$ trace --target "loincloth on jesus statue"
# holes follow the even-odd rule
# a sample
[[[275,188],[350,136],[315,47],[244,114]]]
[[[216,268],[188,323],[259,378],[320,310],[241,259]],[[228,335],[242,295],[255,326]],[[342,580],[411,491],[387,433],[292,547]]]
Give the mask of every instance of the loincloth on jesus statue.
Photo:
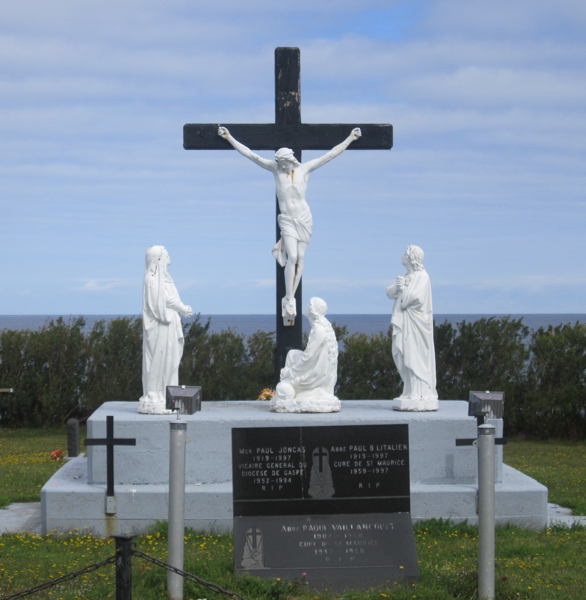
[[[305,211],[299,217],[294,217],[284,214],[278,214],[278,222],[281,233],[281,237],[272,250],[272,254],[280,265],[284,267],[287,261],[285,249],[283,240],[283,236],[287,236],[302,242],[308,243],[311,241],[313,224],[312,217],[309,207],[306,207]]]

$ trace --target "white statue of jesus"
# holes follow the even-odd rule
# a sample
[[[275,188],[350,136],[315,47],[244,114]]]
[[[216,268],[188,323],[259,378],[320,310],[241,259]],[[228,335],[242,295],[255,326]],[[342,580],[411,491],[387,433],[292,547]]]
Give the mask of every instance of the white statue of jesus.
[[[430,278],[423,266],[424,252],[419,246],[409,245],[402,258],[402,263],[407,270],[407,275],[396,277],[396,282],[387,289],[388,298],[394,299],[392,319],[392,356],[403,382],[403,394],[392,403],[395,410],[418,411],[434,411],[439,409],[438,395],[436,389],[436,371],[433,329],[432,299]]]
[[[280,265],[285,267],[285,284],[286,294],[282,301],[282,311],[285,325],[293,325],[296,314],[295,294],[303,273],[305,253],[312,236],[312,215],[306,200],[307,187],[309,174],[339,155],[354,141],[362,136],[359,128],[354,128],[348,138],[321,157],[304,163],[299,163],[290,148],[281,148],[275,154],[275,160],[264,159],[233,138],[226,127],[219,127],[218,134],[229,142],[237,151],[263,168],[272,172],[275,178],[276,190],[280,213],[278,221],[282,237],[273,249],[273,254]]]

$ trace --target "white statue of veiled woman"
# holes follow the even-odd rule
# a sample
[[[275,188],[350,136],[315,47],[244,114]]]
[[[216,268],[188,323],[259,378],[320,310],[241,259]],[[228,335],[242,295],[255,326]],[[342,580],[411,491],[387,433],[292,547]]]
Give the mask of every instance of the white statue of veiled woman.
[[[310,298],[308,316],[311,326],[311,330],[305,351],[297,350],[290,350],[287,355],[285,367],[281,371],[281,379],[276,388],[276,394],[270,405],[271,410],[278,412],[336,412],[340,410],[340,401],[334,394],[334,389],[337,379],[338,353],[338,345],[332,326],[325,317],[328,308],[326,302],[319,298]]]
[[[152,246],[146,251],[143,293],[143,353],[142,372],[143,394],[139,402],[138,412],[146,414],[168,414],[173,411],[166,410],[166,387],[170,385],[178,385],[178,369],[183,354],[184,338],[180,314],[190,318],[192,314],[192,308],[181,303],[176,287],[168,271],[171,260],[167,251],[163,246]]]
[[[436,388],[436,371],[433,329],[432,299],[430,278],[423,266],[424,252],[419,246],[409,245],[402,258],[402,264],[407,268],[407,275],[396,277],[396,283],[387,289],[388,297],[395,300],[393,308],[392,322],[392,355],[404,385],[402,395],[394,400],[393,406],[394,410],[421,411],[438,411],[439,403]]]

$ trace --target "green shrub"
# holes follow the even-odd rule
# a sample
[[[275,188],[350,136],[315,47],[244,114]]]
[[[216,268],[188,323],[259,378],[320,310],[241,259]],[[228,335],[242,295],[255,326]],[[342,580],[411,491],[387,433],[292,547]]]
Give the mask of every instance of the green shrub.
[[[256,399],[263,388],[274,386],[274,370],[273,363],[274,347],[273,334],[259,331],[251,335],[246,343],[244,336],[229,329],[218,333],[210,333],[210,318],[203,326],[198,314],[195,321],[186,327],[184,352],[180,370],[180,381],[187,385],[201,385],[203,398],[209,400],[235,400]]]
[[[50,321],[37,331],[2,331],[0,338],[0,387],[14,387],[14,394],[3,394],[0,398],[0,413],[3,425],[20,426],[36,426],[61,422],[74,412],[83,398],[87,357],[83,328],[86,323],[82,317],[65,322],[62,318]]]
[[[586,326],[577,322],[575,326],[567,325],[539,329],[532,334],[531,338],[527,380],[521,402],[511,412],[511,428],[513,432],[525,433],[533,437],[544,439],[551,437],[573,439],[582,439],[586,437]]]
[[[401,382],[392,357],[392,338],[390,330],[387,335],[382,334],[368,335],[361,333],[354,334],[344,338],[345,348],[339,355],[338,380],[336,388],[336,393],[340,399],[393,399],[401,394]]]
[[[14,393],[10,394],[4,393],[0,394],[0,418],[3,425],[24,425],[28,420],[28,416],[34,412],[35,397],[34,384],[30,367],[29,344],[33,332],[26,330],[19,331],[3,330],[0,334],[0,388],[14,388]]]
[[[110,321],[106,327],[105,321],[97,321],[86,339],[88,357],[84,400],[80,412],[84,416],[88,416],[104,402],[109,400],[136,401],[142,396],[142,320],[138,318],[118,318]]]
[[[526,361],[529,354],[524,342],[529,334],[528,328],[522,324],[522,319],[517,320],[504,317],[502,318],[485,318],[469,323],[465,321],[457,324],[457,330],[447,321],[435,328],[436,365],[437,371],[437,388],[440,399],[467,399],[470,390],[493,390],[504,391],[506,401],[512,400],[526,380]]]
[[[586,438],[586,326],[579,323],[534,331],[531,336],[522,321],[504,317],[452,324],[445,322],[434,328],[437,370],[437,387],[440,399],[467,399],[470,390],[496,390],[505,392],[505,433],[535,437]],[[142,324],[140,319],[123,318],[97,322],[89,333],[83,334],[83,317],[65,322],[62,318],[49,322],[38,331],[0,331],[0,387],[15,388],[15,394],[0,394],[0,421],[3,426],[31,426],[60,424],[70,416],[86,417],[106,400],[137,400],[142,394]],[[246,338],[232,330],[210,333],[210,319],[203,325],[198,315],[193,323],[185,326],[185,343],[179,378],[182,384],[202,386],[204,400],[241,400],[257,398],[261,389],[274,387],[274,334],[259,331]],[[348,334],[347,328],[334,325],[335,333],[345,346],[339,355],[337,394],[341,399],[393,399],[401,394],[402,385],[393,361],[391,330],[385,335]]]

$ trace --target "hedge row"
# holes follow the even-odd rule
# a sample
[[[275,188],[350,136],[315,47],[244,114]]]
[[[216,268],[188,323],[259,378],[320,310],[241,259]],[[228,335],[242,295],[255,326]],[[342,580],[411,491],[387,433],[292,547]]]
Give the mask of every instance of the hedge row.
[[[586,326],[580,323],[530,331],[521,321],[504,317],[482,319],[472,322],[435,324],[435,337],[439,399],[467,399],[470,389],[505,391],[505,428],[508,435],[521,434],[537,438],[586,438]],[[38,331],[0,330],[0,388],[13,387],[14,394],[0,394],[0,426],[39,426],[62,423],[71,416],[85,418],[106,400],[137,400],[141,395],[142,327],[140,319],[123,318],[97,322],[89,333],[84,334],[84,319],[80,318],[66,322],[62,319],[51,321]],[[247,338],[230,330],[211,334],[209,320],[204,325],[199,318],[185,328],[185,350],[180,372],[180,383],[203,386],[204,399],[235,400],[256,398],[262,388],[273,387],[274,335],[259,331]],[[338,338],[344,340],[345,349],[340,353],[337,392],[340,399],[391,399],[401,394],[401,382],[392,360],[390,335],[348,334],[346,328],[336,327]]]

